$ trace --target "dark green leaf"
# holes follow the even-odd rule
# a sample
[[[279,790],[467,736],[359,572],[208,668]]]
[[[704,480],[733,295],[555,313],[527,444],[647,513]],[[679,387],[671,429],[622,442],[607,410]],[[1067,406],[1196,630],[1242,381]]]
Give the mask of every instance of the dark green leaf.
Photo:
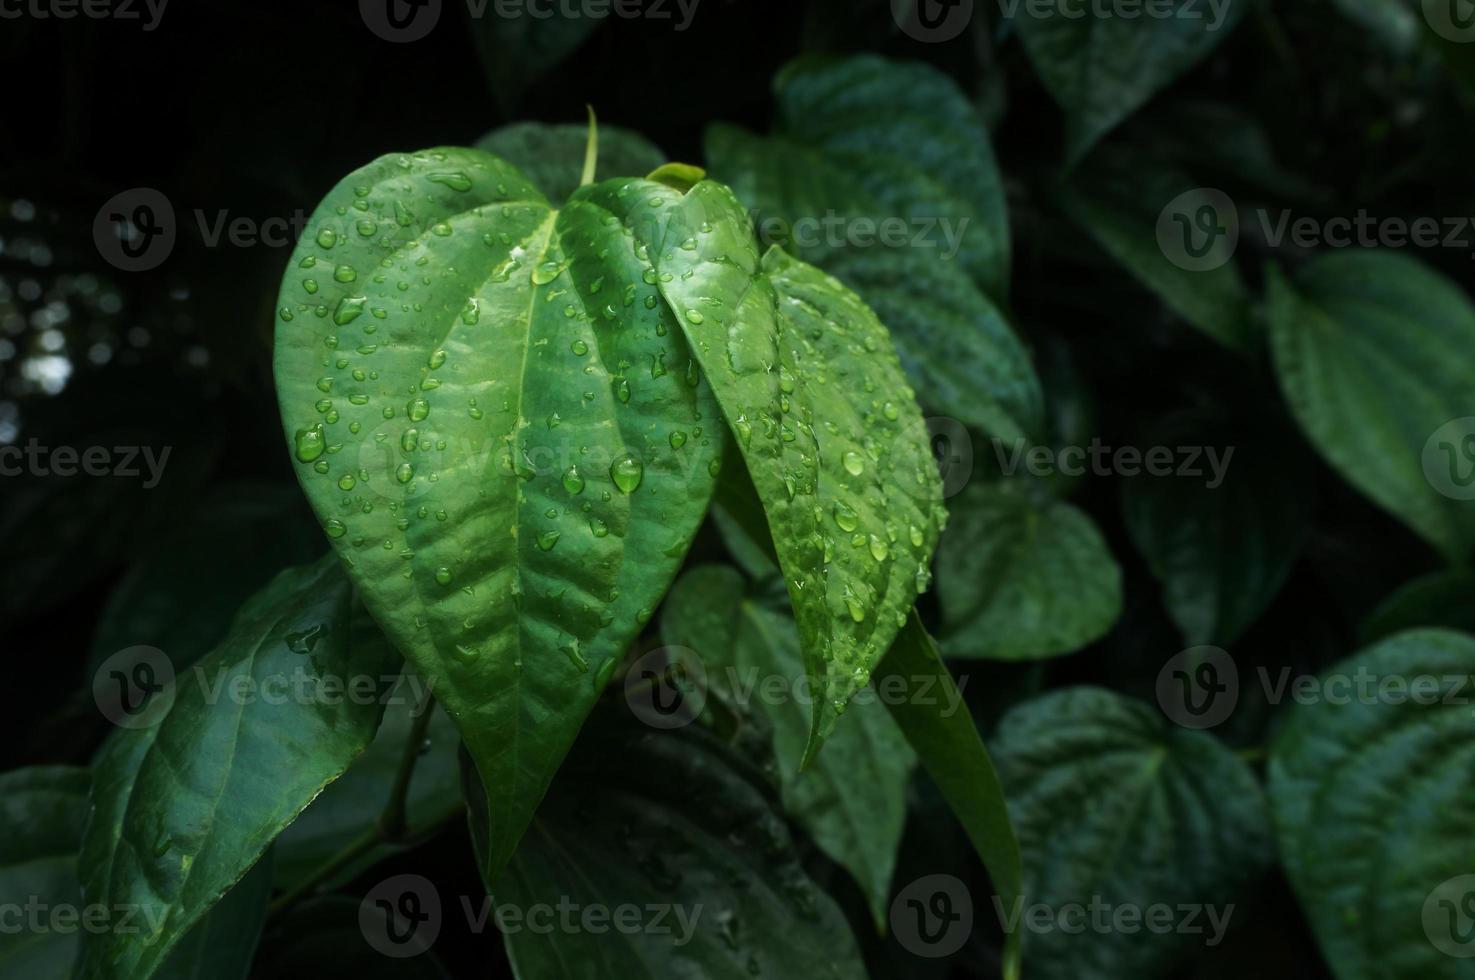
[[[78,931],[51,928],[49,915],[61,908],[81,909],[82,903],[77,878],[77,854],[87,809],[88,771],[81,768],[52,766],[27,768],[0,774],[0,907],[20,909],[20,931],[15,931],[15,917],[7,916],[7,927],[0,935],[0,975],[28,980],[68,980],[79,945]],[[39,931],[29,928],[34,919],[25,909],[36,903],[44,903]]]
[[[1348,251],[1313,260],[1290,278],[1273,272],[1268,289],[1275,370],[1295,416],[1315,447],[1348,482],[1401,520],[1452,561],[1469,556],[1475,548],[1475,495],[1470,492],[1471,470],[1475,463],[1475,359],[1475,309],[1459,287],[1417,260],[1387,252]]]
[[[176,680],[168,713],[151,726],[118,730],[98,755],[79,867],[89,900],[135,907],[152,928],[137,936],[110,931],[84,938],[80,979],[142,980],[153,975],[180,940],[248,871],[283,828],[370,743],[381,716],[380,694],[398,668],[396,656],[367,622],[353,623],[350,584],[331,555],[313,566],[284,572],[246,604],[224,642]]]
[[[531,16],[527,10],[520,16],[503,16],[495,7],[467,5],[467,13],[471,28],[471,36],[490,86],[492,94],[504,111],[509,111],[520,104],[525,93],[583,44],[603,22],[603,18],[587,16]]]
[[[1475,717],[1470,712],[1468,682],[1475,673],[1475,637],[1446,631],[1428,630],[1401,633],[1328,669],[1315,689],[1324,695],[1292,706],[1272,749],[1269,766],[1270,792],[1283,862],[1326,958],[1338,980],[1381,980],[1395,976],[1448,980],[1469,977],[1469,901],[1475,885],[1471,872],[1469,815],[1475,807]]]
[[[309,562],[325,551],[298,488],[288,485],[243,484],[224,488],[203,500],[196,518],[180,526],[132,569],[109,598],[93,640],[91,667],[93,671],[108,657],[133,645],[151,645],[166,653],[177,670],[189,665],[211,649],[224,635],[242,604],[284,568]]]
[[[1221,200],[1203,191],[1198,181],[1157,161],[1156,154],[1107,146],[1096,153],[1059,189],[1059,205],[1109,254],[1189,324],[1225,346],[1241,351],[1252,344],[1249,294],[1232,259],[1237,218]],[[1225,233],[1208,240],[1196,219],[1206,213]],[[1186,229],[1171,222],[1181,217],[1191,222]],[[1187,249],[1209,249],[1202,259]]]
[[[1009,273],[1007,214],[993,154],[980,121],[952,82],[926,66],[862,56],[838,61],[802,61],[790,66],[778,79],[779,118],[772,136],[763,139],[731,126],[712,126],[706,135],[706,153],[716,175],[729,182],[740,199],[758,211],[762,235],[838,277],[860,293],[892,331],[905,369],[927,396],[927,405],[1005,439],[1039,427],[1041,395],[1026,351],[994,303],[1005,295]],[[903,235],[879,233],[904,221]]]
[[[1200,449],[1197,477],[1177,474],[1154,476],[1144,472],[1123,482],[1123,505],[1128,533],[1163,587],[1165,605],[1190,647],[1211,644],[1228,648],[1258,619],[1284,584],[1309,533],[1315,508],[1315,485],[1300,446],[1278,437],[1255,438],[1245,422],[1232,428],[1183,416],[1154,430],[1147,444],[1173,448],[1179,461],[1184,447]]]
[[[1362,643],[1369,644],[1405,630],[1420,627],[1443,627],[1475,635],[1475,573],[1467,570],[1452,570],[1427,575],[1410,581],[1387,597],[1363,622],[1358,635]]]
[[[701,566],[686,573],[674,586],[663,607],[662,640],[698,653],[711,691],[739,711],[760,713],[771,726],[785,810],[806,830],[824,852],[849,871],[865,892],[878,925],[885,922],[892,873],[905,819],[905,794],[915,757],[884,707],[873,700],[857,701],[846,724],[837,730],[822,754],[801,773],[796,767],[808,737],[810,714],[798,634],[792,618],[744,594],[744,581],[738,571],[722,566]]]
[[[282,411],[306,491],[371,611],[435,691],[477,761],[494,815],[488,861],[504,864],[615,663],[668,586],[706,510],[725,435],[718,411],[688,354],[676,316],[657,288],[650,223],[681,196],[650,181],[615,181],[583,188],[558,212],[510,165],[475,150],[444,149],[382,159],[345,178],[320,205],[284,279],[275,363]],[[623,192],[640,198],[633,216],[614,199]]]
[[[549,201],[562,202],[570,198],[580,185],[588,132],[586,125],[549,125],[522,121],[503,127],[477,141],[475,148],[503,159],[515,166],[535,184]],[[646,174],[662,165],[667,159],[659,148],[634,131],[602,124],[598,128],[598,165],[596,178]]]
[[[1061,6],[1021,4],[1014,22],[1037,73],[1066,114],[1066,156],[1071,163],[1078,161],[1098,140],[1206,56],[1232,31],[1250,4],[1238,2],[1209,3],[1198,0],[1172,0],[1166,9],[1159,3],[1152,15],[1122,16],[1090,6],[1075,8],[1069,13]]]
[[[1086,513],[1066,503],[1047,499],[1018,480],[1008,479],[995,484],[975,483],[952,501],[952,519],[938,551],[938,592],[946,623],[943,641],[950,656],[1013,660],[1041,659],[1077,651],[1107,633],[1122,611],[1121,571],[1099,531]]]
[[[661,980],[684,976],[726,980],[748,980],[752,977],[852,980],[865,975],[853,934],[833,900],[810,879],[797,858],[785,820],[768,799],[766,780],[757,768],[695,727],[660,734],[627,722],[587,733],[493,896],[503,921],[523,924],[507,931],[506,942],[516,975],[524,980]],[[634,908],[636,930],[609,928],[607,935],[584,929],[538,934],[522,920],[537,905],[555,906],[561,901],[574,903],[580,910],[603,909],[607,923]]]
[[[1097,688],[1071,688],[1051,693],[1013,709],[1003,718],[992,745],[1024,856],[1026,905],[1003,904],[1001,916],[1029,915],[1028,905],[1041,904],[1051,912],[1049,922],[1068,926],[1027,932],[1023,952],[1030,977],[1072,980],[1087,976],[1161,976],[1188,947],[1216,945],[1232,916],[1237,891],[1269,865],[1274,852],[1262,789],[1246,764],[1211,736],[1172,727],[1152,707]],[[1166,907],[1175,924],[1195,927],[1202,932],[1075,928],[1080,919],[1091,922],[1093,903],[1115,910],[1129,906],[1144,923],[1153,909]],[[1182,905],[1207,906],[1185,923]]]
[[[163,964],[153,976],[157,980],[245,980],[250,970],[266,916],[273,880],[270,850],[184,937],[172,950]]]

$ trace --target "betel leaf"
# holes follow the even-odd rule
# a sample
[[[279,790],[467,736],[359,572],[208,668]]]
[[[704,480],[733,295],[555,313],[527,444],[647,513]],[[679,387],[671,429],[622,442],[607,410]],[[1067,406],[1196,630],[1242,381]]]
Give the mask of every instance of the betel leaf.
[[[906,816],[905,794],[916,757],[883,706],[872,699],[854,704],[844,725],[837,730],[820,756],[802,772],[797,767],[808,737],[810,708],[797,630],[791,616],[744,594],[744,579],[734,568],[708,565],[692,569],[679,578],[663,606],[661,629],[663,642],[693,650],[701,660],[710,696],[720,697],[736,711],[760,714],[771,728],[784,807],[826,854],[851,873],[866,895],[878,925],[884,923],[893,870]]]
[[[1025,905],[1004,905],[996,910],[1007,921],[1030,921],[1029,905],[1043,905],[1058,928],[1028,930],[1023,951],[1031,976],[1048,979],[1090,976],[1150,976],[1163,974],[1188,947],[1216,945],[1232,918],[1236,892],[1270,864],[1273,851],[1263,791],[1247,764],[1209,735],[1173,727],[1150,706],[1098,688],[1072,688],[1053,692],[1012,709],[1002,720],[992,745],[1024,856]],[[1111,914],[1130,908],[1143,924],[1166,908],[1178,927],[1170,930],[1092,928],[1101,905]],[[1183,905],[1204,906],[1191,922],[1181,921]]]
[[[723,980],[747,980],[751,977],[848,980],[866,975],[853,933],[833,899],[812,880],[800,862],[784,817],[771,803],[767,779],[755,763],[693,725],[678,732],[658,732],[630,721],[600,718],[585,735],[493,895],[491,914],[501,924],[515,975],[523,980],[568,980],[599,977],[645,980],[690,976]],[[576,915],[600,913],[603,929],[539,930],[537,909],[572,904]]]
[[[961,825],[990,875],[995,894],[1007,905],[1023,899],[1023,882],[1020,845],[1012,825],[1000,779],[959,690],[915,610],[896,641],[871,677],[892,715]],[[1020,931],[1004,923],[1008,935],[1003,967],[1004,980],[1017,980],[1020,974]]]
[[[1475,551],[1475,498],[1468,492],[1475,440],[1475,361],[1468,355],[1475,346],[1475,307],[1455,284],[1415,259],[1380,251],[1347,251],[1315,259],[1289,277],[1273,270],[1269,283],[1270,326],[1275,367],[1292,412],[1316,449],[1348,482],[1406,524],[1446,557],[1456,562]]]
[[[113,931],[85,936],[78,974],[81,979],[140,980],[152,976],[193,925],[243,877],[287,824],[370,743],[380,718],[382,689],[398,668],[398,656],[353,609],[351,586],[331,555],[313,566],[285,571],[246,604],[221,645],[169,684],[155,676],[173,698],[166,715],[147,727],[121,728],[104,746],[95,761],[91,805],[79,862],[87,901],[134,907],[149,927],[136,936]]]
[[[926,221],[949,219],[960,222],[957,260],[990,296],[1002,300],[1007,293],[1011,262],[1007,207],[999,170],[983,123],[964,93],[945,75],[929,65],[863,54],[844,58],[811,57],[790,63],[773,79],[777,112],[773,135],[817,151],[827,163],[854,179],[880,207],[879,214]]]
[[[1440,627],[1475,634],[1475,572],[1463,568],[1424,575],[1403,585],[1386,598],[1363,622],[1359,630],[1359,638],[1365,645],[1405,630],[1420,627]]]
[[[503,866],[616,662],[669,585],[709,502],[725,439],[721,417],[687,350],[677,318],[656,285],[656,242],[611,201],[628,187],[652,216],[679,195],[646,181],[614,181],[582,188],[558,211],[513,167],[480,151],[450,148],[381,159],[345,178],[321,203],[287,269],[281,300],[275,365],[282,413],[305,490],[370,611],[433,688],[477,762],[493,814],[487,860]]]
[[[605,191],[611,213],[636,216],[659,201],[660,248],[653,256],[662,292],[674,309],[732,430],[764,509],[799,627],[807,674],[816,693],[807,757],[812,757],[890,644],[929,577],[928,565],[945,518],[940,483],[923,419],[894,354],[886,330],[861,300],[837,280],[773,247],[760,261],[748,215],[726,187],[705,179],[685,194],[664,199],[634,184]]]
[[[10,916],[0,936],[0,974],[32,980],[68,980],[78,948],[78,931],[52,927],[52,909],[81,906],[77,878],[77,853],[87,809],[88,770],[74,767],[46,766],[21,769],[0,774],[0,906],[20,910],[19,916]],[[39,910],[33,914],[25,912],[29,904]]]
[[[1257,433],[1243,422],[1232,428],[1220,422],[1183,414],[1156,427],[1143,442],[1150,446],[1173,447],[1177,460],[1188,447],[1200,455],[1195,476],[1179,474],[1175,463],[1156,476],[1143,472],[1122,481],[1122,504],[1128,533],[1163,588],[1165,606],[1190,647],[1210,644],[1228,648],[1258,619],[1283,586],[1308,536],[1315,510],[1315,483],[1300,444],[1271,431]]]
[[[519,104],[526,92],[588,40],[603,22],[604,18],[588,16],[533,16],[530,11],[518,11],[518,16],[507,16],[488,0],[484,3],[467,3],[466,9],[472,39],[493,96],[506,112]]]
[[[1058,188],[1057,200],[1062,208],[1097,244],[1190,325],[1230,349],[1243,350],[1252,344],[1251,298],[1232,258],[1235,240],[1229,234],[1236,217],[1221,200],[1205,192],[1198,181],[1160,161],[1157,155],[1129,147],[1107,146],[1097,151]],[[1198,221],[1200,213],[1212,215],[1215,229],[1225,229],[1209,241]],[[1190,223],[1186,229],[1173,222],[1185,217]]]
[[[1041,659],[1079,650],[1109,632],[1122,610],[1121,572],[1100,532],[1087,514],[1070,504],[1043,498],[1043,492],[1015,478],[993,483],[974,483],[951,501],[952,520],[939,546],[937,591],[944,617],[943,644],[950,656],[1013,660]]]
[[[779,116],[773,135],[761,138],[731,125],[713,125],[706,134],[706,154],[715,176],[728,182],[741,200],[756,210],[762,235],[855,288],[892,331],[904,368],[925,393],[928,406],[1007,439],[1038,429],[1042,397],[1027,352],[999,310],[1008,280],[1008,226],[999,178],[985,132],[960,91],[933,69],[866,56],[839,61],[801,61],[782,72],[778,80]]]
[[[1443,630],[1419,630],[1396,635],[1328,669],[1314,688],[1320,697],[1298,697],[1271,749],[1268,786],[1285,869],[1328,961],[1339,980],[1380,980],[1387,977],[1458,978],[1469,977],[1470,896],[1474,890],[1468,816],[1475,804],[1475,719],[1469,708],[1468,681],[1475,672],[1475,637]]]
[[[1012,18],[1037,74],[1065,113],[1067,161],[1077,163],[1103,136],[1208,55],[1236,26],[1250,4],[1233,0],[1210,4],[1199,0],[1172,0],[1131,16],[1119,16],[1113,11],[1088,4],[1071,9],[1059,4],[1019,4]]]
[[[243,602],[285,568],[312,561],[325,551],[323,540],[313,530],[312,515],[293,485],[244,483],[226,486],[204,498],[194,518],[180,523],[132,568],[109,597],[93,638],[90,668],[94,672],[105,659],[130,646],[147,645],[163,650],[177,670],[194,662],[220,641]]]
[[[384,715],[374,741],[340,778],[329,785],[274,843],[274,879],[280,887],[291,888],[300,884],[364,834],[372,833],[386,806],[427,689],[422,679],[409,669],[386,695]],[[461,807],[462,791],[457,753],[459,738],[454,724],[434,703],[406,793],[406,823],[412,833],[432,828]],[[392,852],[387,844],[368,852],[361,865],[369,866]]]
[[[520,121],[498,129],[477,140],[475,148],[503,159],[517,168],[552,201],[562,201],[572,196],[582,182],[582,169],[589,132],[584,124],[551,125]],[[660,149],[640,135],[630,130],[601,124],[598,128],[598,164],[596,177],[649,173],[667,161]]]

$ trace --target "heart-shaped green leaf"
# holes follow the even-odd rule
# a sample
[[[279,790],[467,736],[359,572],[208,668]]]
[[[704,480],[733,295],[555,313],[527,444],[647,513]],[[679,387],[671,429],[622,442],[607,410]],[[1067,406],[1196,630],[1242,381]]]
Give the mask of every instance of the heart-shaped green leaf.
[[[946,516],[941,503],[941,486],[923,420],[882,325],[857,296],[833,278],[774,247],[760,261],[749,217],[728,188],[704,180],[682,195],[665,199],[636,184],[600,186],[596,196],[610,213],[636,224],[655,222],[661,247],[652,250],[656,275],[723,410],[764,507],[800,630],[807,674],[816,693],[808,757],[818,750],[853,694],[863,687],[929,580],[928,565]]]
[[[488,877],[505,863],[614,665],[669,585],[710,500],[726,431],[656,277],[660,240],[651,235],[662,208],[675,211],[680,193],[654,182],[618,180],[583,188],[558,211],[511,165],[473,149],[445,149],[381,159],[345,178],[321,203],[289,266],[280,301],[276,370],[282,414],[306,493],[374,616],[433,688],[477,761],[491,810]],[[613,203],[626,192],[641,203],[638,215]]]
[[[1227,347],[1241,351],[1252,344],[1249,294],[1232,259],[1231,239],[1222,236],[1206,244],[1196,237],[1192,244],[1210,249],[1203,260],[1186,268],[1174,261],[1186,261],[1177,251],[1173,240],[1165,247],[1160,227],[1165,209],[1175,201],[1177,210],[1194,217],[1207,205],[1217,222],[1232,218],[1215,210],[1216,199],[1209,197],[1194,179],[1160,162],[1159,151],[1150,152],[1111,145],[1102,147],[1058,189],[1058,204],[1112,257],[1190,325]],[[1175,226],[1167,225],[1167,233],[1182,234]]]
[[[1405,523],[1452,561],[1475,552],[1475,447],[1475,308],[1457,285],[1416,260],[1391,253],[1349,251],[1315,259],[1290,278],[1273,272],[1269,286],[1270,325],[1275,368],[1294,415],[1315,447],[1347,481]]]
[[[1013,20],[1036,72],[1065,112],[1067,159],[1075,163],[1103,136],[1211,52],[1236,26],[1250,4],[1235,2],[1208,3],[1203,0],[1171,0],[1167,5],[1155,4],[1150,12],[1139,11],[1137,16],[1124,16],[1089,6],[1069,11],[1059,5],[1022,3]]]
[[[820,848],[853,875],[866,894],[878,925],[884,924],[892,874],[905,819],[905,796],[915,757],[883,705],[872,701],[855,704],[820,756],[802,773],[796,768],[808,738],[810,715],[798,634],[792,617],[744,594],[744,580],[736,570],[721,566],[700,566],[679,578],[663,606],[661,629],[663,641],[695,651],[702,661],[710,696],[721,697],[735,711],[758,714],[770,725],[785,810],[805,828]]]
[[[166,715],[150,724],[149,707],[137,716],[144,727],[122,728],[106,743],[95,761],[90,813],[78,859],[87,900],[137,909],[144,930],[137,934],[113,930],[85,935],[78,975],[83,980],[142,980],[153,975],[189,930],[244,876],[285,826],[370,743],[380,720],[382,689],[398,670],[399,659],[362,612],[353,613],[352,588],[332,555],[313,566],[286,571],[244,605],[224,642],[169,685],[155,672],[151,683],[163,686],[154,697],[174,697]]]
[[[1236,892],[1271,862],[1272,850],[1269,821],[1261,788],[1247,765],[1210,735],[1173,728],[1149,706],[1094,687],[1056,691],[1011,710],[1002,720],[992,745],[1024,856],[1025,903],[1044,906],[1051,928],[1028,931],[1023,954],[1031,977],[1070,980],[1085,976],[1151,976],[1161,974],[1187,946],[1217,944],[1232,918]],[[1139,923],[1162,919],[1164,908],[1175,926],[1172,931],[1080,928],[1082,921],[1101,921],[1094,910],[1104,904],[1113,912],[1129,908]],[[1027,923],[1034,914],[1027,905],[1006,903],[996,911],[1007,921]],[[1183,905],[1196,907],[1191,921],[1184,921]]]
[[[1141,473],[1123,482],[1122,500],[1128,533],[1163,587],[1165,605],[1189,646],[1231,646],[1261,615],[1285,583],[1311,527],[1315,508],[1315,484],[1302,444],[1278,432],[1257,432],[1244,422],[1234,427],[1184,414],[1154,429],[1145,444],[1176,448],[1176,460],[1164,476]],[[1175,472],[1187,463],[1182,450],[1192,447],[1196,476]]]
[[[854,935],[837,905],[805,871],[782,814],[772,806],[770,784],[754,761],[693,726],[678,732],[655,732],[631,722],[602,718],[594,721],[539,815],[493,895],[494,907],[508,910],[507,947],[516,976],[524,980],[582,980],[586,977],[655,980],[686,976],[715,980],[853,978],[866,975]],[[586,929],[550,933],[537,927],[536,909],[564,904],[604,917],[608,934]]]
[[[1099,531],[1086,514],[1067,503],[1040,498],[1040,492],[1011,479],[994,484],[975,483],[951,501],[952,519],[938,552],[938,590],[947,630],[942,639],[950,656],[1014,660],[1037,659],[1073,652],[1100,638],[1113,626],[1122,609],[1121,571]]]
[[[1417,630],[1399,634],[1328,669],[1314,689],[1325,695],[1293,706],[1272,747],[1269,769],[1270,793],[1284,867],[1338,980],[1380,980],[1398,976],[1450,980],[1470,977],[1471,898],[1475,895],[1469,816],[1475,806],[1475,719],[1468,704],[1475,667],[1475,637],[1443,630]]]

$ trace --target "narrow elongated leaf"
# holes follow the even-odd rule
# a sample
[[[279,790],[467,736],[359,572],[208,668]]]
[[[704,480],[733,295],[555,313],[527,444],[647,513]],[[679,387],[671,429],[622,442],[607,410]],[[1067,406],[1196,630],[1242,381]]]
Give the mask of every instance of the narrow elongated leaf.
[[[1046,658],[1078,650],[1104,635],[1120,616],[1122,601],[1121,571],[1096,526],[1086,514],[1065,502],[1037,499],[1037,494],[1013,479],[993,484],[975,483],[952,501],[953,518],[938,551],[938,593],[947,626],[943,641],[950,656],[1018,660]]]
[[[1475,458],[1470,451],[1475,401],[1475,308],[1459,287],[1416,260],[1386,252],[1343,252],[1312,261],[1290,278],[1273,273],[1269,287],[1270,323],[1276,372],[1295,417],[1315,447],[1349,483],[1404,522],[1444,555],[1455,561],[1475,552],[1475,500],[1466,492]]]
[[[22,769],[0,774],[0,906],[25,910],[30,903],[43,902],[48,909],[81,906],[77,880],[77,854],[87,809],[88,770],[74,767],[51,766]],[[71,976],[79,942],[78,932],[49,928],[43,916],[39,931],[32,931],[22,910],[18,931],[13,918],[0,935],[0,975],[31,980],[66,980]]]
[[[1139,475],[1124,482],[1122,494],[1127,530],[1163,587],[1165,604],[1189,646],[1230,646],[1257,620],[1284,585],[1307,537],[1315,509],[1315,485],[1301,446],[1276,435],[1257,437],[1247,425],[1229,426],[1183,416],[1155,430],[1146,445],[1202,448],[1215,454],[1199,466],[1201,477]]]
[[[1469,902],[1475,886],[1471,871],[1469,815],[1475,805],[1475,724],[1468,702],[1468,679],[1475,674],[1475,638],[1441,629],[1400,633],[1332,667],[1321,676],[1323,697],[1293,706],[1272,747],[1269,767],[1270,793],[1284,866],[1330,966],[1339,980],[1371,980],[1402,976],[1449,980],[1470,977]]]
[[[721,565],[694,568],[677,581],[663,607],[662,640],[695,651],[701,659],[710,691],[741,713],[761,715],[771,727],[785,809],[828,855],[852,874],[865,892],[878,925],[884,924],[893,868],[905,820],[905,794],[915,757],[885,708],[873,700],[855,704],[845,725],[836,730],[825,751],[802,773],[797,766],[807,740],[811,714],[797,629],[791,617],[745,595],[743,577],[735,570]]]
[[[645,181],[614,181],[582,189],[559,211],[509,164],[475,150],[445,149],[379,160],[343,180],[321,204],[290,265],[283,287],[275,363],[282,413],[305,489],[371,611],[432,687],[477,761],[492,812],[487,860],[502,867],[614,665],[669,585],[710,500],[726,430],[656,281],[654,240],[609,201],[628,186],[645,199],[674,203],[676,191]]]
[[[766,779],[754,764],[693,726],[679,733],[657,732],[625,722],[590,731],[569,763],[569,778],[559,780],[492,899],[520,927],[505,934],[515,975],[523,980],[660,980],[684,976],[729,980],[753,977],[848,980],[865,975],[853,934],[833,900],[809,878],[799,861],[782,815],[773,808]],[[608,935],[582,929],[552,934],[530,928],[536,907],[562,903],[606,911]]]
[[[79,865],[87,901],[134,907],[150,928],[136,936],[110,931],[85,937],[78,977],[139,980],[152,976],[182,938],[248,871],[283,828],[370,743],[381,716],[381,688],[397,670],[397,657],[370,625],[353,623],[350,586],[334,557],[328,557],[313,566],[286,571],[245,605],[225,641],[190,670],[179,673],[170,711],[152,727],[118,730],[99,753]]]
[[[872,675],[877,688],[894,692],[885,699],[890,712],[963,827],[990,876],[996,893],[1007,906],[1020,901],[1024,895],[1020,845],[1012,825],[1000,779],[950,672],[914,610],[903,631]],[[1004,966],[1005,980],[1015,980],[1019,975],[1020,932],[1006,923],[1007,941]]]
[[[1273,854],[1268,814],[1261,789],[1247,765],[1209,735],[1173,728],[1149,706],[1094,687],[1056,691],[1011,710],[1002,721],[992,745],[1024,856],[1024,893],[1070,927],[1028,932],[1023,951],[1030,977],[1071,980],[1086,976],[1160,976],[1188,946],[1219,941],[1215,933],[1232,919],[1237,890],[1268,866]],[[1186,928],[1165,932],[1076,928],[1068,910],[1077,906],[1085,916],[1103,903],[1112,909],[1133,908],[1144,922],[1151,907],[1167,907],[1176,918],[1184,905],[1212,906],[1214,916],[1202,910]],[[1027,913],[1023,905],[1005,902],[998,912],[1007,919]]]
[[[520,122],[499,128],[477,141],[475,148],[507,161],[530,179],[550,201],[562,201],[570,198],[580,185],[589,129],[583,124],[550,125],[528,122]],[[636,132],[618,127],[599,124],[598,129],[598,153],[596,178],[648,174],[667,161],[660,149]]]
[[[1214,5],[1197,0],[1173,0],[1166,6],[1159,4],[1137,16],[1121,16],[1089,6],[1068,12],[1059,5],[1020,4],[1013,20],[1036,72],[1065,112],[1067,159],[1077,162],[1098,140],[1206,56],[1235,28],[1250,4],[1232,0]]]
[[[775,248],[759,261],[748,217],[727,187],[704,180],[687,193],[666,202],[638,183],[599,192],[610,213],[661,222],[663,250],[653,256],[662,291],[674,309],[735,436],[765,511],[798,622],[808,676],[817,693],[807,756],[813,755],[833,728],[851,695],[863,686],[928,580],[927,566],[946,516],[941,504],[941,487],[923,420],[880,322],[858,297],[833,278]],[[661,201],[658,219],[637,217]]]
[[[1215,200],[1201,193],[1201,182],[1159,162],[1158,154],[1109,146],[1097,152],[1058,189],[1060,206],[1109,254],[1189,324],[1226,347],[1242,351],[1252,345],[1250,297],[1232,257],[1232,246],[1228,236],[1204,242],[1198,227],[1191,228],[1192,246],[1210,249],[1204,262],[1214,267],[1186,269],[1170,260],[1159,237],[1159,222],[1165,208],[1177,200],[1180,212],[1196,217],[1204,206],[1214,208]],[[1216,221],[1226,222],[1234,216],[1214,212]]]

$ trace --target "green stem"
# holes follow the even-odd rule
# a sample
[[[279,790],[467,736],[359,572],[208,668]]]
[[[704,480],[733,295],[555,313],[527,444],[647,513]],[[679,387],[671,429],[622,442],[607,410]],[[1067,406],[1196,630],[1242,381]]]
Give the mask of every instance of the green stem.
[[[581,186],[586,186],[593,183],[595,176],[598,153],[598,129],[596,116],[591,104],[586,107],[588,114],[588,137],[581,181]]]

